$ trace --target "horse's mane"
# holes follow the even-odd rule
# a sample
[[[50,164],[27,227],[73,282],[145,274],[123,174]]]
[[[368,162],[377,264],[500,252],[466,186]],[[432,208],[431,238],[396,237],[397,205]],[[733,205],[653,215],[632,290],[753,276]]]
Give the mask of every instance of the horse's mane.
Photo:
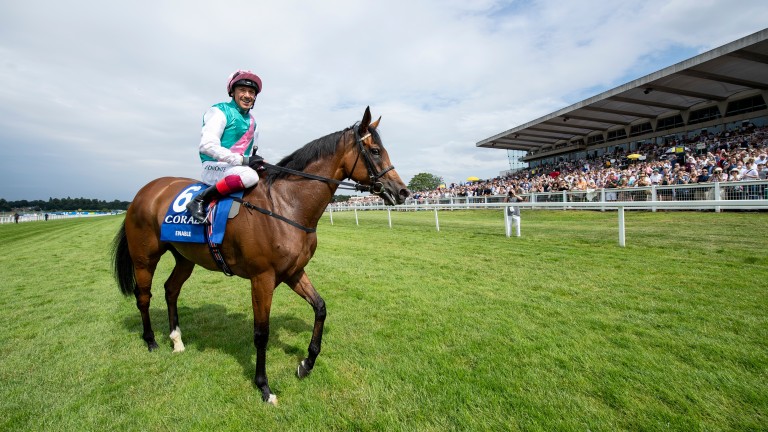
[[[343,130],[335,132],[310,142],[295,151],[278,162],[276,166],[283,167],[298,171],[302,171],[312,162],[332,155],[336,153],[338,143],[342,135],[351,128],[347,128]],[[267,187],[271,186],[274,181],[289,176],[289,173],[282,171],[274,170],[269,173],[266,179]]]

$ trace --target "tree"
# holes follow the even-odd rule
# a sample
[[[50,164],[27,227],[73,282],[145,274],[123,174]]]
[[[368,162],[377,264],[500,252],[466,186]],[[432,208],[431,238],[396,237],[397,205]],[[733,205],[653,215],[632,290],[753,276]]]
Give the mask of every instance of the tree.
[[[414,176],[410,181],[407,187],[412,191],[419,192],[433,190],[438,188],[443,182],[442,178],[429,173],[419,173]]]

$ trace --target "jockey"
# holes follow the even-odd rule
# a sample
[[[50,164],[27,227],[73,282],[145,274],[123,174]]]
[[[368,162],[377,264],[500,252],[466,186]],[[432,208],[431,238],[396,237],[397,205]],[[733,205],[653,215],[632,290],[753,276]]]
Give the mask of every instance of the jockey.
[[[260,167],[264,159],[256,155],[258,135],[258,130],[254,117],[248,112],[253,108],[255,100],[262,88],[261,79],[251,71],[237,70],[228,78],[227,91],[232,100],[213,105],[204,115],[199,152],[203,167],[202,180],[210,186],[187,204],[187,209],[194,220],[201,223],[206,220],[206,209],[211,201],[255,185],[260,180],[256,170]]]

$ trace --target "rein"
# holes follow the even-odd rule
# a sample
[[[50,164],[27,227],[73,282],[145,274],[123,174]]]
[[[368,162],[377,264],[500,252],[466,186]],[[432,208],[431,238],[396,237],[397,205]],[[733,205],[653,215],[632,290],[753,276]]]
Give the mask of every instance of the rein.
[[[265,162],[261,165],[267,170],[280,171],[314,180],[335,184],[344,189],[359,191],[363,192],[367,191],[371,191],[371,186],[364,185],[358,182],[353,183],[349,182],[341,181],[308,173],[303,172],[271,164]]]
[[[369,192],[378,195],[384,192],[384,188],[382,183],[377,180],[387,173],[395,168],[390,166],[377,173],[374,172],[374,166],[369,153],[363,144],[363,140],[371,135],[370,132],[362,137],[358,134],[357,122],[351,128],[354,132],[356,142],[359,152],[357,156],[351,172],[354,172],[361,153],[367,169],[371,185],[364,185],[358,182],[352,183],[315,175],[267,163],[262,164],[267,170],[280,171],[314,180],[336,184],[342,189],[353,190],[363,192]]]
[[[359,151],[351,172],[354,172],[361,153],[366,166],[371,184],[365,185],[359,182],[348,182],[320,176],[275,165],[264,162],[262,166],[268,170],[284,172],[314,180],[335,184],[343,189],[372,193],[376,195],[380,195],[386,192],[382,183],[378,180],[385,174],[394,169],[394,166],[390,166],[377,173],[374,170],[374,166],[369,153],[363,144],[363,140],[371,135],[370,131],[366,136],[360,137],[357,127],[358,123],[355,123],[351,128],[354,132],[356,143]],[[317,229],[306,227],[270,210],[258,207],[248,202],[236,197],[231,198],[240,203],[247,208],[255,210],[268,216],[273,217],[299,229],[307,233],[314,233]]]

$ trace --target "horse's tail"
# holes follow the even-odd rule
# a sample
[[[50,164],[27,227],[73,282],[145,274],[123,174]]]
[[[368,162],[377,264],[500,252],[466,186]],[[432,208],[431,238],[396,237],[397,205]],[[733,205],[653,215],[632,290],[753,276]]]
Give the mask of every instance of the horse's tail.
[[[113,242],[112,254],[114,259],[114,276],[119,286],[120,291],[126,296],[133,295],[136,284],[133,262],[131,258],[128,246],[128,241],[125,230],[125,223],[124,221]]]

